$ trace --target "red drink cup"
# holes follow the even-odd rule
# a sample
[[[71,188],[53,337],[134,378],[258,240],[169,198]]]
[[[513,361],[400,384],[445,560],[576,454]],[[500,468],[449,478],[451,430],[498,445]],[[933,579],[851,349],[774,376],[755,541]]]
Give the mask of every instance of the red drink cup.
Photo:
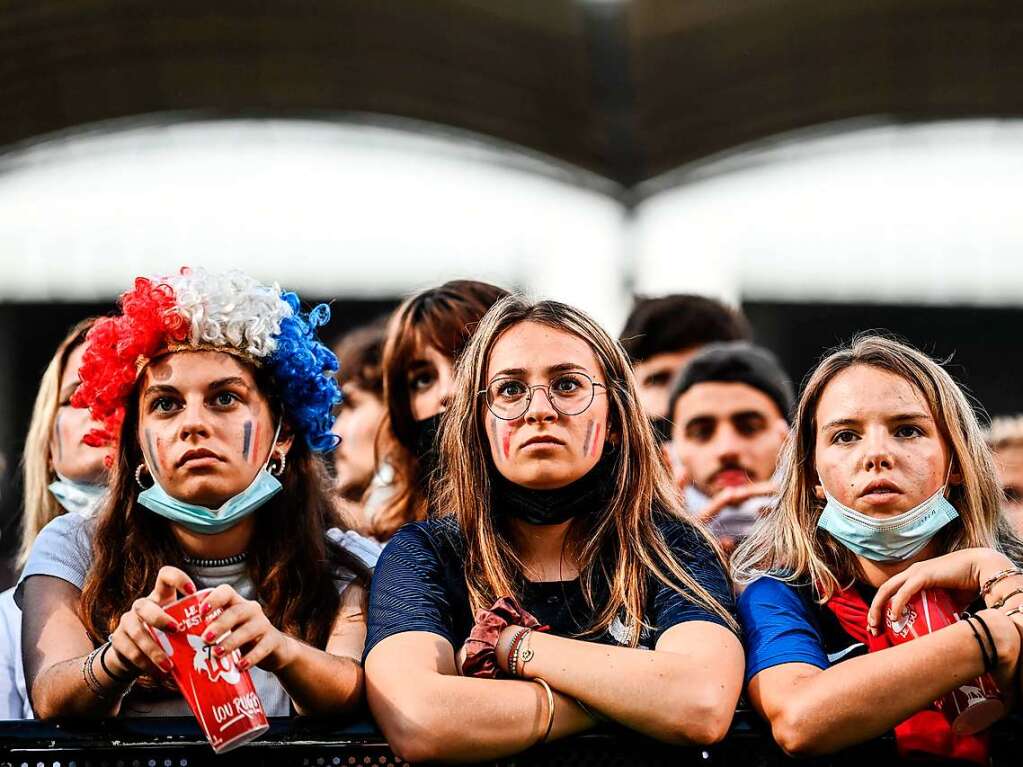
[[[967,682],[943,696],[934,704],[944,714],[956,733],[964,735],[976,733],[986,728],[1004,716],[1006,709],[999,689],[990,674],[985,674]],[[955,606],[946,591],[939,589],[923,589],[910,599],[903,614],[895,622],[886,617],[886,635],[893,644],[900,644],[949,626],[959,620]]]
[[[222,753],[255,739],[267,730],[269,725],[261,702],[248,671],[238,670],[236,663],[241,657],[237,650],[221,658],[213,653],[214,644],[208,644],[201,638],[208,621],[199,615],[200,602],[211,591],[207,589],[169,604],[164,609],[184,630],[168,634],[156,628],[151,631],[173,663],[172,675],[180,691],[188,703],[215,752]],[[209,618],[214,618],[222,610],[211,612]]]

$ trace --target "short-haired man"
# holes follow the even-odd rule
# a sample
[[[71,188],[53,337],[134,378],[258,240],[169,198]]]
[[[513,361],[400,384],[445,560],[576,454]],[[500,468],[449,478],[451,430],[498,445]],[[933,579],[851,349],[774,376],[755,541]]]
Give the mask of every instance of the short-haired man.
[[[1003,490],[1002,513],[1009,522],[1017,536],[1023,537],[1023,415],[1001,416],[993,419],[986,436],[993,453],[999,481]]]
[[[711,298],[695,295],[669,295],[656,298],[638,298],[620,335],[620,341],[633,362],[641,405],[661,439],[666,442],[670,439],[668,399],[671,384],[678,372],[693,355],[709,343],[751,339],[749,323],[741,312]]]
[[[687,511],[708,524],[728,550],[749,533],[750,526],[778,492],[774,478],[780,452],[787,436],[794,399],[793,386],[773,354],[764,349],[742,342],[708,345],[691,359],[674,382],[669,401],[673,425],[671,448],[681,468],[686,486]]]

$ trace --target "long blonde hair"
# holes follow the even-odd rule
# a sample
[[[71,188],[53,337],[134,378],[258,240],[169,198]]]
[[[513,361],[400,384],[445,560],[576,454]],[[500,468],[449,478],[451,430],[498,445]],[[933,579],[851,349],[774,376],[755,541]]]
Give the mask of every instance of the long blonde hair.
[[[88,318],[75,325],[62,340],[41,379],[33,409],[22,460],[23,478],[23,516],[20,545],[16,561],[18,569],[24,566],[36,537],[45,525],[64,511],[49,491],[48,486],[54,479],[50,458],[50,447],[56,415],[60,405],[60,381],[64,374],[67,361],[73,351],[85,341],[85,336],[97,318]]]
[[[970,401],[948,372],[925,354],[896,340],[868,334],[855,337],[850,345],[833,351],[821,362],[809,378],[800,397],[793,428],[783,452],[784,475],[778,505],[734,552],[731,561],[734,580],[743,585],[766,573],[787,581],[808,581],[816,586],[821,601],[827,601],[835,592],[848,587],[861,573],[855,555],[816,526],[825,503],[816,497],[817,473],[814,461],[817,407],[826,386],[841,372],[859,364],[895,374],[912,384],[923,394],[940,433],[951,451],[953,471],[961,475],[962,482],[949,488],[949,500],[959,512],[959,518],[940,531],[938,540],[942,554],[968,547],[1001,548],[1000,538],[1007,537],[1005,528],[1000,529],[1000,492],[990,452]]]
[[[554,301],[531,303],[516,295],[498,301],[482,320],[457,365],[452,401],[442,420],[440,439],[440,467],[433,509],[456,520],[465,539],[464,571],[472,610],[489,607],[499,596],[521,595],[523,564],[501,523],[491,511],[491,464],[483,422],[484,403],[476,394],[485,387],[486,366],[494,345],[503,333],[521,322],[534,322],[577,336],[589,345],[600,363],[609,404],[608,433],[617,435],[613,464],[615,490],[606,513],[579,516],[571,525],[566,540],[566,552],[577,565],[587,603],[598,611],[587,633],[600,633],[624,613],[633,646],[638,642],[650,575],[721,617],[731,627],[737,626],[728,611],[677,562],[656,524],[656,511],[692,526],[719,558],[722,554],[710,534],[683,516],[681,499],[661,460],[654,435],[638,404],[634,380],[626,354],[598,324],[581,311]],[[593,597],[596,578],[607,580],[609,594],[606,604],[595,606]]]

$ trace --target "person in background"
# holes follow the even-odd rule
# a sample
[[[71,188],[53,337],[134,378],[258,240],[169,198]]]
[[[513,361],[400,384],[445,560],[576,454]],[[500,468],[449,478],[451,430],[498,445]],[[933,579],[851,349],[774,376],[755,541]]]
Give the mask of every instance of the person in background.
[[[690,359],[674,382],[669,399],[669,411],[673,426],[670,448],[687,481],[685,491],[687,512],[709,526],[727,551],[748,534],[754,522],[773,501],[778,489],[774,478],[781,449],[788,434],[789,420],[794,401],[793,385],[772,353],[742,341],[708,345]]]
[[[378,434],[386,412],[383,396],[382,352],[385,335],[386,321],[382,319],[368,325],[357,328],[344,336],[334,348],[339,362],[338,380],[344,396],[332,431],[341,439],[333,454],[337,491],[347,503],[358,508],[376,471],[375,448]],[[361,507],[358,513],[361,522]]]
[[[501,288],[479,281],[455,280],[414,295],[401,304],[389,320],[383,354],[384,388],[387,416],[380,432],[378,478],[374,480],[363,508],[368,519],[366,531],[378,540],[387,541],[405,522],[424,519],[427,512],[428,494],[436,463],[435,441],[441,419],[450,398],[455,363],[480,321],[492,305],[508,293]]]
[[[748,321],[741,312],[711,298],[695,295],[669,295],[661,297],[637,299],[620,335],[620,341],[633,363],[641,406],[663,444],[671,439],[670,414],[668,404],[671,383],[684,365],[699,349],[709,343],[752,339],[752,334]]]
[[[770,725],[776,742],[790,755],[825,755],[893,732],[898,757],[990,764],[986,737],[958,733],[934,701],[987,672],[995,678],[1008,711],[1018,697],[1023,595],[1023,574],[999,546],[1000,494],[990,454],[969,400],[948,373],[925,354],[891,339],[865,335],[826,357],[809,378],[801,397],[783,460],[785,471],[779,503],[732,555],[732,568],[737,584],[746,586],[738,601],[747,649],[748,699]],[[969,606],[970,617],[902,644],[893,641],[885,619],[899,626],[911,598],[922,589],[944,589],[958,613]],[[894,762],[895,753],[881,755],[883,763]]]
[[[728,731],[741,688],[743,655],[732,610],[731,588],[713,538],[683,515],[680,496],[659,456],[657,444],[639,408],[630,364],[618,345],[587,315],[561,303],[508,297],[493,307],[480,324],[459,364],[448,413],[441,430],[440,474],[430,520],[404,526],[385,547],[373,582],[365,664],[369,706],[395,752],[410,761],[487,761],[590,728],[603,718],[671,743],[705,745],[722,739]]]
[[[988,444],[993,452],[997,472],[1003,493],[1002,512],[1017,537],[1023,537],[1023,416],[1016,416],[1001,416],[993,419],[986,434]]]
[[[33,707],[38,717],[187,716],[190,708],[167,676],[172,662],[149,629],[176,631],[177,623],[162,609],[181,595],[209,587],[199,609],[207,619],[204,636],[223,659],[236,657],[238,669],[248,670],[268,716],[294,714],[342,715],[362,705],[363,677],[360,661],[365,634],[365,595],[378,548],[343,527],[320,453],[336,447],[332,410],[340,399],[336,357],[316,339],[316,328],[329,321],[329,309],[322,304],[303,314],[298,297],[239,273],[184,269],[177,275],[138,279],[120,299],[121,315],[99,319],[88,334],[74,406],[87,406],[100,427],[85,437],[91,444],[111,447],[112,472],[107,500],[94,518],[71,513],[52,520],[36,539],[15,595],[23,609],[23,659]]]
[[[21,539],[15,566],[22,568],[40,531],[54,518],[68,512],[91,516],[101,503],[106,489],[107,471],[104,461],[106,451],[85,443],[84,437],[98,425],[91,418],[87,410],[72,407],[71,399],[79,385],[79,370],[84,352],[86,334],[96,320],[91,318],[76,324],[59,344],[40,381],[23,452],[23,511]],[[21,612],[15,603],[13,587],[0,595],[0,719],[32,718],[32,710],[26,687],[21,652]]]

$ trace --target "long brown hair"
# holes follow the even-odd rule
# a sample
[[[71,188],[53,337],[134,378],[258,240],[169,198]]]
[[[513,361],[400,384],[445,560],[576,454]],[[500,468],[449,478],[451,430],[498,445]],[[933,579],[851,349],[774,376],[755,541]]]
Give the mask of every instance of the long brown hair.
[[[458,359],[479,322],[493,304],[508,294],[504,289],[479,281],[455,280],[413,295],[400,305],[390,319],[383,353],[384,391],[387,413],[379,433],[377,452],[380,459],[386,460],[394,471],[393,494],[374,516],[370,533],[381,539],[389,538],[405,522],[424,519],[427,511],[430,478],[422,471],[415,454],[416,429],[411,407],[408,373],[412,363],[424,347],[431,345],[454,361]]]
[[[58,346],[41,379],[33,409],[22,458],[23,480],[23,515],[21,541],[16,561],[19,568],[24,566],[36,537],[45,525],[65,512],[47,488],[54,478],[50,457],[50,446],[56,417],[60,404],[60,382],[64,374],[68,359],[74,350],[84,342],[87,333],[97,318],[87,318],[73,326]]]
[[[789,581],[807,581],[815,585],[823,602],[861,576],[856,556],[816,525],[825,504],[814,493],[818,480],[814,460],[817,406],[827,385],[841,372],[859,364],[897,375],[915,386],[924,395],[939,432],[951,451],[953,470],[962,476],[962,483],[950,487],[948,498],[960,515],[937,536],[941,553],[972,547],[1003,548],[1001,541],[1012,541],[1011,533],[1000,528],[1000,491],[991,456],[970,400],[945,369],[922,352],[891,338],[867,334],[856,337],[849,345],[830,352],[808,379],[799,402],[792,431],[783,453],[784,476],[778,505],[734,552],[731,561],[735,581],[745,584],[765,573]]]
[[[569,528],[565,551],[577,565],[588,604],[597,611],[588,634],[606,630],[617,617],[630,627],[642,627],[650,575],[718,615],[734,629],[735,621],[724,607],[675,559],[656,522],[660,514],[692,526],[724,564],[716,542],[706,531],[683,515],[681,498],[659,456],[659,450],[647,418],[642,417],[630,364],[622,348],[596,323],[582,311],[555,301],[529,302],[515,295],[499,301],[481,322],[458,365],[452,402],[444,416],[440,439],[441,459],[435,508],[443,515],[455,518],[465,539],[465,574],[472,610],[489,607],[498,596],[520,595],[523,567],[509,534],[491,511],[491,475],[494,471],[483,423],[485,405],[476,393],[485,388],[486,367],[493,346],[504,332],[522,322],[538,323],[579,337],[592,348],[600,364],[609,402],[609,433],[617,435],[613,464],[615,490],[606,513],[579,516]],[[608,583],[607,603],[595,605],[594,590],[600,580]],[[633,646],[639,641],[639,629],[630,631]]]
[[[346,528],[332,501],[328,477],[320,458],[310,450],[304,439],[295,438],[287,457],[287,469],[280,478],[283,489],[255,513],[255,528],[246,561],[256,596],[273,626],[318,648],[325,647],[341,601],[334,575],[345,570],[355,574],[359,583],[368,584],[369,572],[356,557],[326,537],[329,528]],[[126,406],[107,502],[99,516],[93,539],[93,558],[80,601],[81,618],[93,639],[100,642],[112,632],[122,614],[131,608],[133,601],[153,588],[160,566],[171,565],[186,570],[184,555],[166,520],[137,504],[138,487],[133,474],[144,458],[138,441],[138,386]],[[261,369],[255,369],[257,387],[268,400],[275,419],[282,415],[267,374]]]

